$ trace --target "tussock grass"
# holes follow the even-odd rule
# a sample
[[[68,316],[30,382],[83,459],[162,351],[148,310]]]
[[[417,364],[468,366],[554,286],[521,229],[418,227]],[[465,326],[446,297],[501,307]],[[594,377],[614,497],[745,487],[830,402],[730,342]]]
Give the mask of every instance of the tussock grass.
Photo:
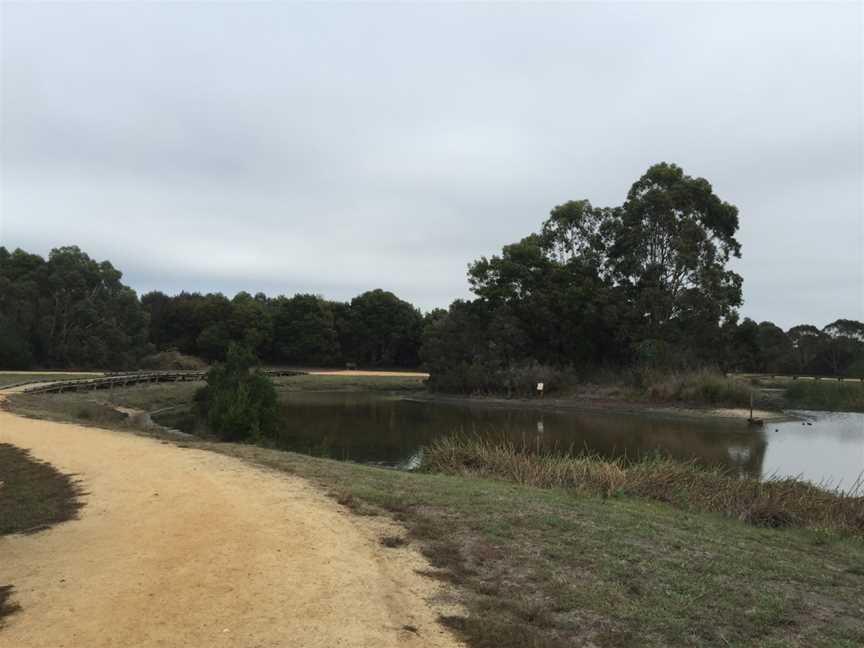
[[[854,383],[825,380],[815,381],[807,381],[799,380],[794,382],[786,388],[785,397],[788,403],[794,406],[808,409],[838,411],[864,411],[864,383]]]
[[[751,394],[750,387],[715,370],[704,369],[700,370],[663,373],[652,371],[643,372],[639,380],[641,389],[649,399],[659,401],[673,401],[696,402],[710,405],[743,407],[749,405]]]
[[[604,497],[626,495],[664,502],[685,510],[717,513],[763,527],[798,527],[836,531],[864,537],[864,494],[859,485],[850,492],[825,489],[797,479],[775,479],[761,480],[738,477],[721,468],[704,468],[693,462],[681,462],[663,458],[650,458],[632,462],[606,460],[592,455],[571,456],[553,451],[535,451],[507,440],[492,440],[479,437],[450,436],[437,440],[424,449],[424,470],[449,474],[497,478],[539,488],[561,488]]]

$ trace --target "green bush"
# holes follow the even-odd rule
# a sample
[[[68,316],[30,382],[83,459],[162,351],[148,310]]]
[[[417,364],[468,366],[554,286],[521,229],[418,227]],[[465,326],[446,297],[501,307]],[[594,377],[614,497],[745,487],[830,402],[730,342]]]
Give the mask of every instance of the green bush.
[[[223,441],[242,441],[270,436],[275,433],[278,423],[278,405],[276,391],[271,379],[254,368],[256,361],[254,354],[247,348],[233,344],[229,349],[225,363],[213,367],[206,375],[207,385],[196,393],[196,400],[199,412],[206,420],[209,429]]]
[[[544,383],[544,394],[554,394],[575,383],[576,379],[569,371],[536,363],[525,363],[502,367],[491,366],[480,363],[461,363],[443,372],[433,373],[426,384],[432,391],[470,395],[515,397],[520,398],[537,396],[537,383]]]

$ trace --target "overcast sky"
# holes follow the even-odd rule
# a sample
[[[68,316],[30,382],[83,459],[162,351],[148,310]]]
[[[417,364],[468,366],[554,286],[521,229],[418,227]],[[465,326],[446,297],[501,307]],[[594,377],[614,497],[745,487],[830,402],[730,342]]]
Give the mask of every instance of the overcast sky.
[[[715,4],[423,5],[74,3],[2,5],[2,93],[0,244],[45,254],[55,246],[77,244],[98,260],[110,259],[136,290],[263,291],[269,294],[315,292],[339,300],[379,286],[428,309],[468,295],[466,264],[536,230],[555,204],[586,197],[596,205],[620,205],[630,185],[653,163],[667,160],[711,181],[718,195],[740,208],[744,315],[788,327],[806,321],[822,326],[839,317],[864,319],[864,216],[862,4]]]

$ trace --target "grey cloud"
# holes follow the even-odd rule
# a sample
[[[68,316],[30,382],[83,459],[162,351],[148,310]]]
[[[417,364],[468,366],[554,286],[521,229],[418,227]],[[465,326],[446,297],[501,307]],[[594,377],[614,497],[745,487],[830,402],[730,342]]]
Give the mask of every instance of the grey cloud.
[[[77,242],[94,256],[113,260],[136,289],[315,292],[342,299],[367,288],[384,286],[428,309],[467,295],[466,263],[536,229],[551,207],[568,199],[587,198],[597,205],[620,204],[630,184],[652,163],[666,159],[712,181],[720,196],[740,207],[744,258],[735,266],[746,278],[743,314],[789,326],[806,320],[821,325],[840,316],[862,318],[862,33],[856,4],[289,5],[285,4],[128,3],[4,4],[2,8],[2,84],[0,236],[2,243],[45,253],[53,246]]]

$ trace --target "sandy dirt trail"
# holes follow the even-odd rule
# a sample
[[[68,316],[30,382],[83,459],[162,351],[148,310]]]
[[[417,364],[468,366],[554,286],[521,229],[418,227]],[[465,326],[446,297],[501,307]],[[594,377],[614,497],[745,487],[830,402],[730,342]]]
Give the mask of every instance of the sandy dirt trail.
[[[132,434],[22,418],[0,410],[0,441],[25,448],[65,473],[76,473],[87,493],[80,518],[33,535],[0,536],[0,584],[14,585],[13,601],[22,607],[0,631],[1,648],[206,647],[432,647],[457,646],[457,642],[437,623],[436,582],[415,572],[428,567],[414,551],[380,547],[373,524],[352,516],[301,478],[264,470],[215,453],[183,448]]]

